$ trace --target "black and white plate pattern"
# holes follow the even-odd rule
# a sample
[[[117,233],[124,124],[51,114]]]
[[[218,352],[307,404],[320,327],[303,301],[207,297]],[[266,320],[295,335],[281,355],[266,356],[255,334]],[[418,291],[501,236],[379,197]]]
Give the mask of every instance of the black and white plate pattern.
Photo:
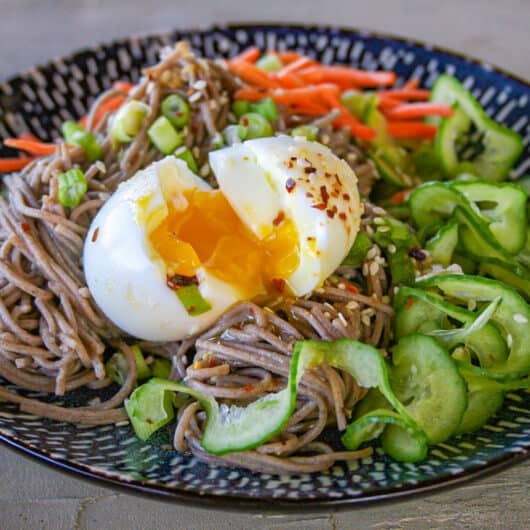
[[[378,450],[370,457],[357,462],[337,464],[326,473],[297,476],[282,476],[211,467],[190,456],[171,450],[169,429],[158,433],[147,442],[141,442],[133,435],[129,425],[85,427],[43,419],[19,412],[15,406],[0,401],[0,440],[39,459],[85,476],[129,489],[180,501],[231,509],[267,509],[278,511],[337,507],[428,491],[492,471],[530,456],[530,393],[508,394],[502,411],[477,434],[458,438],[432,448],[428,460],[419,464],[402,464],[391,461]],[[0,138],[10,137],[28,130],[44,140],[55,137],[63,120],[82,116],[100,92],[119,79],[137,81],[143,66],[156,62],[159,49],[180,39],[188,39],[196,51],[209,57],[228,57],[251,45],[281,50],[292,49],[317,58],[325,63],[344,63],[367,69],[394,69],[401,81],[417,76],[429,88],[440,73],[454,74],[471,90],[492,117],[524,136],[525,152],[514,171],[513,178],[530,173],[530,85],[484,64],[420,44],[356,31],[314,27],[272,26],[251,25],[196,31],[180,31],[118,41],[48,63],[0,84]],[[62,404],[79,405],[97,396],[104,398],[101,392],[81,390],[63,399],[31,393],[24,394]],[[11,154],[5,148],[0,155]]]

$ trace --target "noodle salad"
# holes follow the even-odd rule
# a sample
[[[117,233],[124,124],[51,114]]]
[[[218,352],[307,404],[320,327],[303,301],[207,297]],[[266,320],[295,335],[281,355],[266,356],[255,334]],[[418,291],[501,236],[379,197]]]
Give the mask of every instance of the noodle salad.
[[[262,472],[299,474],[326,470],[337,461],[367,457],[377,442],[395,461],[416,462],[426,458],[429,446],[480,428],[502,407],[505,392],[530,388],[530,243],[528,217],[529,178],[509,182],[509,173],[524,149],[520,135],[494,122],[456,78],[442,74],[428,91],[414,78],[398,86],[394,71],[361,71],[348,66],[323,64],[297,53],[249,49],[225,62],[195,56],[186,41],[161,51],[160,63],[144,69],[138,85],[119,81],[97,98],[86,117],[63,123],[60,139],[47,144],[27,132],[3,142],[15,154],[0,160],[4,188],[0,202],[0,376],[20,388],[59,396],[78,388],[116,388],[113,398],[80,407],[64,407],[26,397],[0,385],[0,399],[17,403],[24,412],[78,424],[97,425],[129,421],[139,439],[146,440],[160,429],[172,429],[174,450],[192,453],[204,462]],[[324,442],[323,432],[332,429],[341,433],[342,448]]]

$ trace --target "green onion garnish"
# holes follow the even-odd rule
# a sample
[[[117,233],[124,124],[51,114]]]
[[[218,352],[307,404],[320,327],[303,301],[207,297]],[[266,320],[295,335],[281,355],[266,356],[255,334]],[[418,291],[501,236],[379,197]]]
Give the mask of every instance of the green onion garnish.
[[[190,316],[197,316],[211,309],[211,305],[204,299],[197,285],[192,284],[178,288],[175,292],[177,296]]]
[[[75,207],[80,203],[81,199],[87,190],[87,182],[83,172],[79,169],[75,168],[60,174],[57,176],[58,184],[58,192],[59,202],[66,207]]]
[[[232,107],[232,111],[237,118],[239,118],[244,114],[250,111],[251,104],[250,101],[246,100],[237,100],[233,102]]]
[[[148,135],[153,144],[157,147],[157,149],[163,153],[168,155],[172,153],[183,144],[183,137],[173,126],[166,116],[160,116],[151,126],[148,131]]]
[[[266,98],[250,105],[249,111],[260,114],[270,122],[273,122],[279,118],[280,114],[277,106],[274,101],[270,98]]]
[[[114,353],[111,357],[105,364],[107,374],[112,380],[121,385],[123,385],[127,376],[128,368],[128,363],[124,355],[121,351],[119,351]],[[145,379],[153,375],[143,356],[142,352],[138,345],[131,345],[131,349],[134,355],[137,372],[137,379],[140,380]]]
[[[190,170],[195,173],[198,173],[198,166],[196,161],[190,149],[182,147],[183,148],[178,149],[174,154],[176,158],[183,160],[187,165]]]
[[[232,145],[238,143],[246,139],[248,134],[248,128],[240,124],[234,124],[226,127],[223,131],[223,137],[227,145]]]
[[[185,127],[189,121],[190,111],[189,105],[183,98],[176,94],[171,94],[164,99],[161,105],[161,113],[170,121],[172,125],[178,129]]]
[[[136,100],[132,100],[120,107],[113,119],[110,133],[112,140],[115,145],[121,143],[130,143],[139,131],[143,121],[150,108],[145,104]]]
[[[246,139],[258,138],[272,136],[274,132],[270,123],[263,115],[254,112],[244,114],[240,119],[240,124],[247,128],[247,132]]]
[[[303,125],[296,127],[291,130],[291,136],[295,137],[300,136],[304,137],[310,141],[315,141],[317,137],[318,133],[318,129],[315,125],[306,124],[308,125]]]
[[[256,61],[256,66],[262,70],[269,72],[275,72],[281,70],[284,66],[282,62],[276,54],[266,54]]]
[[[101,148],[95,136],[91,133],[85,130],[85,128],[76,122],[69,119],[68,121],[64,122],[61,128],[62,133],[66,143],[70,144],[77,145],[83,148],[88,158],[92,162],[101,158]]]

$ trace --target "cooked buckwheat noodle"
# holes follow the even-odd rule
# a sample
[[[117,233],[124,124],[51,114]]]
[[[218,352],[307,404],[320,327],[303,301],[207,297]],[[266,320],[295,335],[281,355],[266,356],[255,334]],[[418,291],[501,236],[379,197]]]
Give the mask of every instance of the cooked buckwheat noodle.
[[[83,242],[92,219],[119,184],[161,156],[148,140],[146,131],[158,115],[161,100],[170,93],[179,93],[189,100],[193,112],[184,132],[186,146],[190,148],[199,164],[200,175],[216,186],[206,159],[217,135],[232,119],[230,108],[233,93],[241,83],[219,63],[193,56],[186,42],[179,42],[174,48],[163,50],[160,63],[143,71],[143,77],[126,97],[144,102],[150,110],[134,141],[116,152],[107,133],[111,112],[96,120],[100,108],[112,97],[125,94],[113,89],[100,94],[87,114],[87,128],[99,136],[103,152],[101,160],[90,164],[81,148],[58,142],[55,154],[37,159],[20,172],[4,177],[7,198],[0,197],[0,376],[16,387],[0,386],[0,398],[18,404],[23,411],[58,420],[90,425],[117,423],[127,419],[122,403],[136,386],[136,365],[129,345],[136,341],[116,328],[96,306],[86,285],[82,265]],[[384,259],[375,243],[361,268],[341,267],[319,289],[304,298],[281,298],[265,308],[246,301],[232,307],[204,333],[179,342],[139,342],[146,355],[164,357],[172,361],[171,377],[229,404],[244,404],[285,387],[294,342],[306,338],[330,340],[346,337],[361,340],[384,350],[388,342],[392,312],[387,294],[390,288]],[[173,441],[176,450],[189,451],[205,462],[275,473],[303,473],[326,469],[336,461],[364,457],[371,451],[337,452],[318,438],[329,424],[344,430],[353,406],[365,393],[349,375],[326,365],[303,373],[296,408],[283,432],[256,449],[218,457],[206,453],[200,443],[206,417],[199,403],[191,399],[180,408]],[[114,347],[123,352],[128,363],[127,379],[110,400],[70,409],[25,396],[16,389],[59,395],[81,387],[100,388],[111,384],[104,367],[105,353]],[[319,128],[319,140],[345,159],[358,174],[360,192],[367,195],[378,176],[374,167],[359,148],[351,143],[348,131],[332,129],[333,113],[312,122]],[[80,166],[88,181],[88,190],[78,207],[66,210],[58,200],[57,174]],[[276,129],[284,133],[308,119],[283,112]],[[370,220],[385,213],[367,203],[361,229],[370,235]],[[350,279],[367,287],[363,293],[348,288]]]

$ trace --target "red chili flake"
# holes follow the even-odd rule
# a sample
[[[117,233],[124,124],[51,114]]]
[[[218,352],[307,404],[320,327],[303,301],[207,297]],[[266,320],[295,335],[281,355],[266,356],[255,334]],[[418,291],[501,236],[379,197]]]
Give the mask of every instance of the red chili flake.
[[[348,282],[344,281],[344,283],[345,289],[354,294],[359,294],[360,291],[359,290],[356,286]]]
[[[196,310],[195,306],[192,305],[187,308],[187,310],[188,314],[192,314]]]
[[[286,180],[285,187],[288,193],[290,193],[295,189],[296,185],[295,179],[289,178]]]
[[[495,362],[496,358],[494,354],[490,353],[488,356],[488,357],[491,362]]]
[[[321,186],[320,189],[320,191],[322,199],[323,202],[326,203],[329,201],[329,194],[327,190],[326,186]]]
[[[250,384],[246,384],[243,388],[243,389],[245,392],[249,392],[253,390],[254,386],[255,385]]]
[[[281,210],[280,210],[277,215],[275,219],[273,221],[273,225],[276,226],[277,226],[282,223],[282,222],[285,218],[285,213]]]
[[[333,189],[330,195],[335,198],[338,198],[339,197],[340,193],[337,189]]]
[[[243,160],[248,161],[249,159],[249,157],[247,156],[243,156]]]
[[[311,174],[316,172],[316,168],[311,166],[310,167],[306,167],[304,168],[304,172],[307,174]]]
[[[286,283],[284,279],[278,278],[273,278],[272,281],[273,286],[279,293],[283,293],[284,292],[286,287]]]
[[[348,218],[347,217],[345,213],[344,212],[340,212],[339,214],[339,218],[344,221]]]
[[[289,158],[291,159],[290,160],[294,162],[297,160],[297,157],[293,156]]]
[[[209,359],[208,357],[208,361],[205,366],[205,367],[210,368],[212,368],[220,365],[221,363],[222,362],[215,357],[210,357]]]
[[[22,222],[21,225],[22,230],[26,233],[28,233],[32,230],[31,229],[30,225],[26,222]]]
[[[426,254],[420,249],[416,247],[413,248],[409,250],[409,256],[419,261],[422,261],[426,259]]]
[[[339,174],[334,174],[335,181],[336,181],[339,186],[342,186],[342,184],[340,179],[338,175]]]
[[[330,209],[329,208],[326,212],[328,217],[331,219],[333,219],[336,213],[336,210]]]
[[[305,196],[308,198],[313,198],[314,196],[311,192],[307,192]]]
[[[171,276],[167,274],[166,280],[166,284],[169,288],[173,290],[177,290],[185,286],[194,285],[198,285],[198,280],[196,276],[188,277],[189,276],[175,275]],[[194,307],[188,308],[188,312],[193,312]]]
[[[328,172],[325,172],[324,174],[326,178],[331,178],[332,174]]]
[[[96,242],[99,234],[99,227],[96,227],[93,233],[91,240],[92,242]]]
[[[399,192],[390,198],[390,203],[393,204],[398,204],[402,202],[407,199],[413,188],[411,188]]]
[[[320,210],[325,210],[326,208],[326,204],[322,203],[317,203],[319,204],[313,204],[312,207],[313,208]]]
[[[294,165],[292,161],[290,161],[287,163],[287,167],[290,169],[291,169],[295,166]]]
[[[416,300],[412,297],[410,297],[407,301],[405,305],[406,309],[410,309],[414,304]]]
[[[145,419],[146,423],[151,424],[155,423],[154,422],[151,418],[147,418]]]
[[[307,239],[307,241],[315,241],[316,239],[316,238],[312,236],[308,236]]]
[[[343,199],[346,200],[350,200],[350,195],[348,193],[344,193],[343,195]]]

